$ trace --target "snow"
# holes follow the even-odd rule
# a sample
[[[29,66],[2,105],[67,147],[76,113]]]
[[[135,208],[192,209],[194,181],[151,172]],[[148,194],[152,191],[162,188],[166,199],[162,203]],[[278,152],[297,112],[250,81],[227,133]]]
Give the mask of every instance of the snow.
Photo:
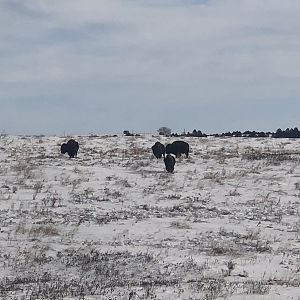
[[[60,146],[68,138],[53,136],[9,136],[1,135],[0,143],[0,299],[210,299],[300,299],[300,216],[299,212],[300,194],[299,140],[263,138],[182,138],[191,145],[190,158],[177,158],[174,174],[167,173],[162,160],[155,159],[150,148],[157,140],[165,144],[176,139],[161,136],[143,135],[138,137],[112,136],[74,136],[81,146],[76,160],[60,154]]]

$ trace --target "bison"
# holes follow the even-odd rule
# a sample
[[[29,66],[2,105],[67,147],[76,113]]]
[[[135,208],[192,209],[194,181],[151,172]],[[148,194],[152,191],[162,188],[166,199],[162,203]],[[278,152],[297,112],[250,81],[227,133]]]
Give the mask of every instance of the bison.
[[[177,157],[180,157],[182,153],[183,154],[185,154],[187,158],[188,157],[189,151],[189,144],[183,141],[175,141],[171,144],[168,144],[166,147],[166,153],[169,154],[173,154]]]
[[[174,169],[175,163],[176,162],[174,157],[170,154],[167,154],[165,158],[164,157],[164,161],[167,172],[172,173],[173,173]]]
[[[79,151],[79,146],[78,142],[73,139],[70,139],[67,143],[63,143],[61,146],[61,153],[63,154],[68,153],[69,157],[72,158],[77,157],[78,149]]]
[[[156,142],[151,148],[155,157],[158,159],[163,157],[165,156],[165,146],[161,143],[160,142]]]

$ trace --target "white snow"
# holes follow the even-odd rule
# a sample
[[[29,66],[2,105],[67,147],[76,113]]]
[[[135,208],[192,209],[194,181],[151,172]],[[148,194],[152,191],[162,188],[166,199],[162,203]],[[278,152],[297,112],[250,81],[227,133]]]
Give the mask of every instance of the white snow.
[[[165,144],[176,139],[159,136],[145,135],[138,137],[112,136],[74,136],[81,146],[76,160],[60,154],[60,146],[67,138],[51,136],[9,136],[1,135],[0,143],[0,299],[214,299],[255,299],[300,299],[300,189],[300,140],[261,138],[182,138],[191,145],[190,158],[177,158],[174,174],[167,173],[162,160],[155,159],[150,148],[158,140]]]

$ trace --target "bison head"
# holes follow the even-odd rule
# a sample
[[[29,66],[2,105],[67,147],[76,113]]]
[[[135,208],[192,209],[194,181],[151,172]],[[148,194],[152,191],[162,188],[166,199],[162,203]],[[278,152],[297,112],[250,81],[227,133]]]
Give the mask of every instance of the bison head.
[[[61,153],[64,154],[67,152],[67,144],[65,143],[64,142],[61,146]]]

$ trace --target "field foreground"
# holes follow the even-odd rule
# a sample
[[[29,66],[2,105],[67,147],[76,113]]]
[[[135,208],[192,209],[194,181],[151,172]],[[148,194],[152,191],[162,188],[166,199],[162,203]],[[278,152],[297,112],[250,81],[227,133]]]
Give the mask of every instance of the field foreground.
[[[155,159],[150,148],[158,140],[165,144],[175,139],[147,135],[139,137],[109,136],[75,136],[80,145],[78,159],[71,159],[60,154],[60,144],[68,139],[59,137],[30,136],[26,137],[0,136],[0,299],[127,299],[200,299],[209,300],[218,299],[245,300],[269,299],[276,300],[289,299],[300,300],[300,149],[300,141],[287,139],[213,138],[183,138],[190,144],[192,151],[189,158],[177,158],[174,174],[166,173],[162,160]]]

